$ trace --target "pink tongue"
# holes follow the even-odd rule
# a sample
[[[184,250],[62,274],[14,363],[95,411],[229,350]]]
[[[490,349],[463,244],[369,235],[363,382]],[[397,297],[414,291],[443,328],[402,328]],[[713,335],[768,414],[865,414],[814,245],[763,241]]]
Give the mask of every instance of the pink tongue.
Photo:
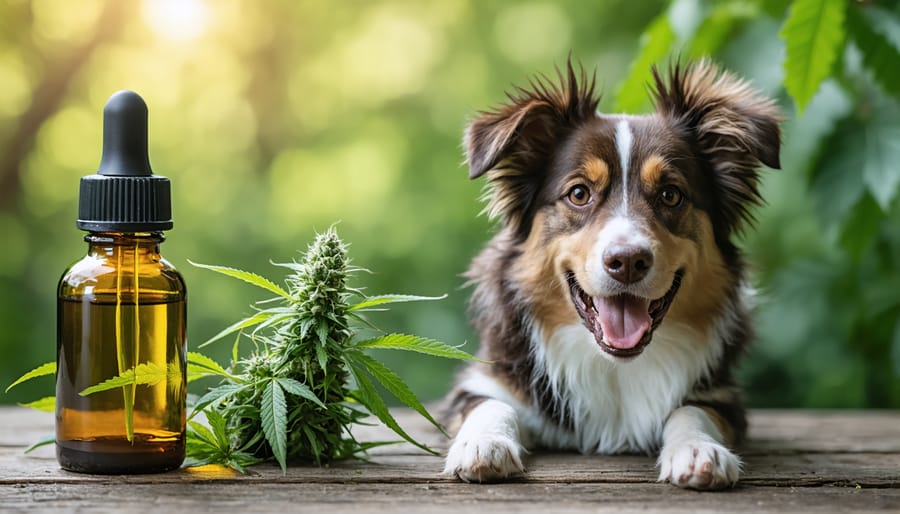
[[[649,301],[630,296],[616,296],[612,297],[593,298],[605,340],[610,346],[620,349],[630,349],[635,347],[641,340],[644,334],[651,327],[651,318],[648,313]]]

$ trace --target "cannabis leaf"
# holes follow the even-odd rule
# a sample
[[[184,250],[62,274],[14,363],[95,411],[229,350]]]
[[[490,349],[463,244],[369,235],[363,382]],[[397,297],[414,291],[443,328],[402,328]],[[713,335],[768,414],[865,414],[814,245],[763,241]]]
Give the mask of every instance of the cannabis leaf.
[[[355,344],[355,348],[380,349],[395,349],[416,352],[437,357],[464,360],[469,360],[478,361],[475,357],[457,348],[436,340],[405,334],[388,334],[386,335],[362,341]]]
[[[309,400],[323,408],[327,406],[314,394],[310,388],[294,379],[290,378],[277,378],[273,380],[278,383],[283,389],[289,393]]]
[[[242,473],[246,473],[246,467],[258,463],[262,460],[243,449],[233,449],[228,433],[227,422],[221,414],[215,411],[210,411],[207,415],[208,427],[194,420],[188,423],[189,429],[186,442],[186,466],[195,466],[209,464],[219,464],[227,466]]]
[[[189,260],[190,264],[202,268],[211,270],[222,274],[236,278],[248,283],[272,292],[286,299],[291,299],[290,295],[282,288],[273,282],[259,275],[254,273],[223,266],[207,265],[193,262]]]
[[[214,360],[198,352],[187,352],[188,361],[187,368],[187,381],[190,382],[197,379],[212,376],[217,376],[229,378],[236,378],[229,373],[219,364]]]
[[[283,389],[276,380],[271,380],[263,391],[260,413],[261,425],[266,438],[282,471],[286,471],[286,440],[287,408]]]
[[[166,367],[161,366],[153,362],[146,362],[124,371],[118,375],[93,386],[88,387],[79,393],[82,396],[87,396],[95,393],[123,387],[130,385],[155,385],[167,379],[168,375],[168,371]]]
[[[355,379],[359,390],[350,392],[353,397],[363,405],[383,423],[394,432],[407,441],[417,447],[425,451],[434,455],[438,454],[436,451],[417,441],[407,434],[399,425],[390,412],[382,398],[378,394],[374,385],[367,375],[360,369],[356,367],[351,367]]]
[[[5,392],[9,392],[14,387],[24,382],[38,377],[55,374],[57,364],[54,360],[53,362],[48,362],[41,365],[24,374],[13,382],[6,388]]]
[[[209,391],[196,402],[190,416],[192,417],[197,413],[206,411],[207,407],[214,406],[219,403],[226,400],[230,397],[250,388],[253,384],[227,383],[219,386]]]
[[[221,339],[226,336],[247,328],[263,323],[273,316],[276,313],[269,311],[261,311],[251,316],[241,320],[227,327],[212,337],[207,340],[198,347],[203,348]]]
[[[348,365],[355,370],[357,376],[361,373],[368,373],[373,377],[389,392],[398,399],[421,415],[439,430],[446,435],[442,426],[431,416],[412,391],[398,375],[380,362],[360,352],[358,353],[347,353]]]
[[[56,441],[55,435],[50,435],[42,438],[24,450],[24,453],[29,453],[36,449],[47,445],[54,444]]]
[[[54,412],[55,410],[56,401],[55,396],[49,396],[31,402],[19,404],[21,406],[35,409],[40,411],[47,412]]]
[[[392,303],[439,300],[445,299],[447,294],[437,297],[420,296],[410,295],[388,294],[390,295],[381,295],[368,297],[348,308],[352,311],[361,311],[370,309],[374,307]]]

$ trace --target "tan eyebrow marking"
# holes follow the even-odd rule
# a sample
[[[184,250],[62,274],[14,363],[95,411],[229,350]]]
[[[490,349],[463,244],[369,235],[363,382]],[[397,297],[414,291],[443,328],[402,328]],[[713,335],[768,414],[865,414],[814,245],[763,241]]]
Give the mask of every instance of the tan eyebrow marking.
[[[645,190],[650,190],[656,187],[661,181],[662,177],[666,170],[666,165],[665,160],[662,156],[654,154],[647,158],[641,166],[640,173],[641,184]]]
[[[593,182],[597,190],[601,191],[606,188],[609,182],[609,169],[607,164],[604,160],[597,157],[590,157],[583,163],[582,168],[587,178]]]

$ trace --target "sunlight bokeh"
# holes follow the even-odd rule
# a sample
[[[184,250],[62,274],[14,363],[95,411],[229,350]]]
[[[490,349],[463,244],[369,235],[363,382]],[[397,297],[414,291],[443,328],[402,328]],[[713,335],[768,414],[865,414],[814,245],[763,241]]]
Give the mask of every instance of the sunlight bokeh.
[[[144,0],[142,12],[145,19],[154,32],[162,37],[179,42],[187,42],[203,35],[211,22],[211,12],[205,0]]]

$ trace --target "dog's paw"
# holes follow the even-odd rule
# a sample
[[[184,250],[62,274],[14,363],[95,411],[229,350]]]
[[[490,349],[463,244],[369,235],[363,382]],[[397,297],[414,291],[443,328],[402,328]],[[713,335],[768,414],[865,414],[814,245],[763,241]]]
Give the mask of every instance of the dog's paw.
[[[522,449],[518,442],[502,434],[485,434],[469,439],[455,439],[448,452],[444,470],[444,475],[455,476],[466,482],[489,482],[500,481],[515,476],[523,474],[525,470],[521,459]]]
[[[740,459],[724,446],[713,441],[696,440],[685,442],[681,444],[664,447],[659,458],[659,464],[661,469],[659,480],[666,481],[683,488],[706,490],[720,489],[734,485],[738,480],[741,464]]]

